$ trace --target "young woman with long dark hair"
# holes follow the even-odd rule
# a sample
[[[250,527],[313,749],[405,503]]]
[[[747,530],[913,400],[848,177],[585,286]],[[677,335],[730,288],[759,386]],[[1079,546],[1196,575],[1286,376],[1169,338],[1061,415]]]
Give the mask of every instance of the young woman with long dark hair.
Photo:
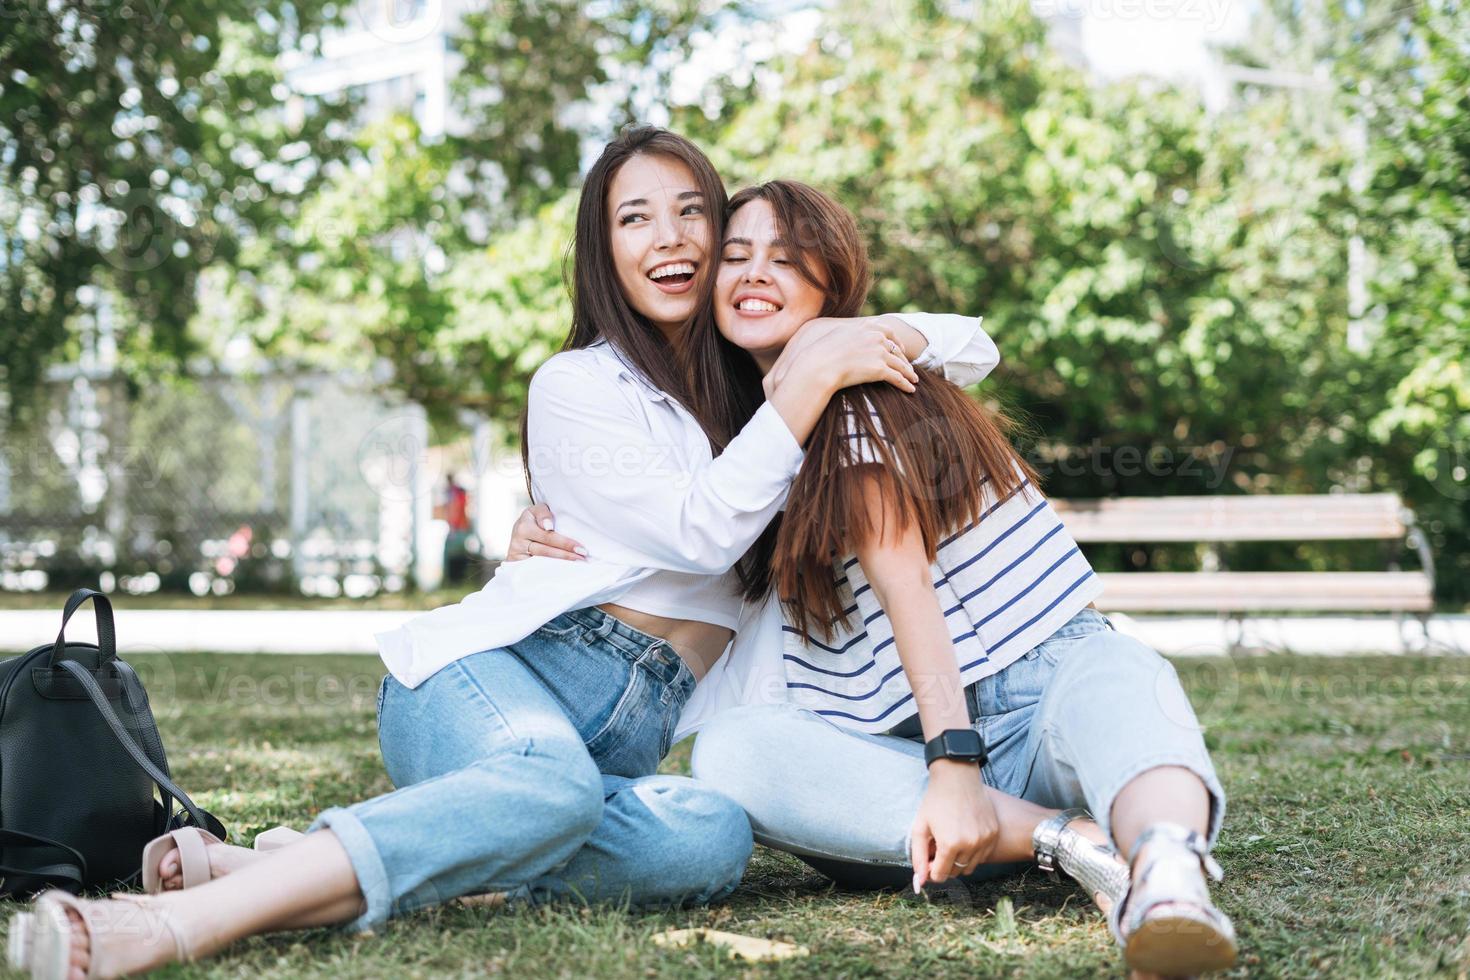
[[[595,549],[586,562],[525,561],[505,566],[481,593],[378,637],[389,672],[378,695],[380,745],[395,792],[320,814],[302,839],[265,854],[247,851],[183,830],[150,845],[148,879],[161,893],[86,900],[51,891],[10,922],[10,963],[51,980],[131,974],[213,953],[236,939],[262,932],[331,924],[371,931],[412,910],[474,893],[533,901],[568,896],[646,906],[711,901],[734,889],[752,847],[748,820],[736,804],[692,780],[654,775],[698,679],[728,643],[740,610],[739,586],[723,574],[773,516],[801,459],[800,447],[833,392],[856,383],[879,383],[912,392],[917,375],[910,363],[984,361],[988,344],[971,318],[932,319],[922,328],[887,316],[814,324],[782,390],[773,390],[716,458],[676,363],[691,319],[711,285],[726,196],[717,174],[698,148],[670,132],[641,128],[612,141],[588,174],[579,206],[573,266],[574,318],[566,348],[535,374],[528,407],[526,453],[532,492],[554,498]]]
[[[913,866],[916,884],[1026,859],[1066,822],[1045,808],[1087,806],[1132,865],[1131,884],[1112,902],[1110,923],[1133,968],[1176,976],[1223,968],[1234,961],[1234,929],[1209,899],[1204,873],[1219,871],[1207,852],[1218,834],[1226,800],[1173,667],[1154,652],[1119,634],[1089,605],[1101,586],[992,413],[943,380],[925,376],[911,397],[863,384],[837,393],[817,424],[770,550],[770,585],[786,606],[783,660],[789,703],[737,709],[715,718],[696,743],[695,774],[745,805],[758,836],[831,859]],[[691,350],[732,344],[764,370],[774,365],[797,319],[815,305],[823,315],[842,316],[865,301],[869,269],[855,222],[844,209],[808,186],[780,181],[743,191],[732,200],[714,303],[720,338],[691,337]],[[988,786],[1007,794],[1005,830]]]
[[[979,880],[1036,865],[1069,871],[1097,897],[1131,968],[1166,975],[1188,975],[1229,966],[1236,956],[1233,926],[1210,900],[1205,876],[1221,875],[1209,852],[1219,833],[1226,800],[1176,672],[1159,654],[1116,632],[1091,603],[1101,584],[1007,439],[1005,421],[942,379],[923,374],[913,395],[866,383],[836,393],[814,427],[784,511],[747,558],[746,598],[766,610],[769,621],[742,633],[731,656],[744,659],[745,702],[711,717],[697,737],[694,774],[744,805],[758,841],[790,852],[845,882]],[[700,412],[716,424],[716,441],[734,435],[759,401],[760,378],[776,374],[799,324],[814,316],[851,317],[865,302],[870,277],[863,243],[850,213],[809,186],[778,180],[735,194],[726,228],[712,317],[697,320],[686,350]]]

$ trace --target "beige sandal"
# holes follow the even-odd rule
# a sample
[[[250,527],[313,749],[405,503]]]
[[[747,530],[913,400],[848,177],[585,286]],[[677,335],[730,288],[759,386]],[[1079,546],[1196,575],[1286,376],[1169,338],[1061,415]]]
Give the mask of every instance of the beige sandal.
[[[163,890],[163,883],[158,870],[163,859],[173,850],[179,851],[182,888],[186,889],[209,882],[213,878],[207,851],[209,845],[224,842],[207,831],[194,827],[185,827],[156,838],[145,846],[142,857],[142,887],[147,894],[160,894]],[[255,840],[254,850],[267,851],[281,848],[302,838],[304,834],[286,827],[276,827],[261,833]]]
[[[65,892],[54,890],[41,894],[30,911],[13,915],[9,928],[8,959],[12,969],[28,972],[32,980],[67,980],[71,972],[71,952],[74,925],[66,910],[74,910],[80,918],[88,937],[89,955],[87,978],[109,978],[140,970],[122,970],[106,946],[96,943],[96,937],[105,934],[123,934],[128,931],[140,931],[135,927],[123,927],[114,917],[99,913],[110,902],[133,905],[153,920],[146,932],[155,935],[160,926],[172,939],[175,962],[186,963],[192,960],[189,949],[168,915],[152,905],[145,896],[120,894],[103,901],[83,901]]]

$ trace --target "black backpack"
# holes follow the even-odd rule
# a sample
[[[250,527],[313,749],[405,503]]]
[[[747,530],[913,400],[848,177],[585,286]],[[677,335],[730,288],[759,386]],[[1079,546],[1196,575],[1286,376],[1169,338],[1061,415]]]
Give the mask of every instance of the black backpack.
[[[164,749],[142,684],[132,667],[117,657],[112,607],[106,595],[83,587],[67,599],[56,643],[37,647],[22,656],[0,662],[0,897],[23,897],[53,886],[76,894],[84,889],[132,886],[140,876],[142,847],[152,838],[182,826],[198,826],[224,841],[228,833],[217,819],[197,806],[172,782]],[[65,641],[65,624],[88,598],[94,602],[99,644]],[[175,799],[183,809],[174,813]]]

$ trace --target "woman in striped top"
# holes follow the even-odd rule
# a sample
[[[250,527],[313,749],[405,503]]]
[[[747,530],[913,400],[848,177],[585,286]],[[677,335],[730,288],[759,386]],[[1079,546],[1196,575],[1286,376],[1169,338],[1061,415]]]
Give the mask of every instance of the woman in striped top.
[[[913,396],[864,385],[839,392],[814,430],[779,524],[748,557],[747,598],[758,599],[773,587],[785,606],[787,705],[740,707],[714,718],[696,744],[695,773],[746,806],[758,838],[811,857],[913,866],[915,887],[1030,857],[1038,826],[1054,833],[1053,807],[1088,806],[1132,862],[1132,888],[1111,910],[1114,929],[1132,968],[1173,975],[1223,968],[1234,962],[1234,929],[1210,901],[1203,872],[1219,871],[1207,854],[1222,818],[1225,798],[1174,670],[1154,652],[1120,636],[1090,605],[1101,585],[992,413],[940,378],[922,377]],[[779,181],[745,190],[732,198],[715,299],[720,338],[705,338],[705,348],[734,358],[736,346],[766,372],[777,371],[792,328],[811,315],[852,315],[865,301],[869,277],[863,244],[850,214],[805,185]]]
[[[732,656],[769,657],[784,675],[784,699],[767,704],[769,686],[749,681],[745,704],[719,713],[700,733],[693,760],[695,774],[746,807],[758,841],[795,854],[843,882],[893,883],[893,872],[910,875],[916,891],[928,881],[984,879],[1031,866],[1061,864],[1096,895],[1134,970],[1181,976],[1229,966],[1235,959],[1234,928],[1210,900],[1204,874],[1221,875],[1209,852],[1218,835],[1226,799],[1173,666],[1153,651],[1117,633],[1091,605],[1100,582],[1007,440],[1001,420],[946,381],[923,375],[911,396],[864,384],[838,393],[815,428],[783,514],[737,566],[749,603],[779,594],[785,615],[775,645],[743,632]],[[817,190],[777,180],[732,198],[715,295],[717,329],[691,338],[693,385],[704,418],[722,420],[727,436],[738,431],[761,389],[743,378],[779,382],[795,329],[812,316],[853,316],[865,300],[870,273],[853,217]]]

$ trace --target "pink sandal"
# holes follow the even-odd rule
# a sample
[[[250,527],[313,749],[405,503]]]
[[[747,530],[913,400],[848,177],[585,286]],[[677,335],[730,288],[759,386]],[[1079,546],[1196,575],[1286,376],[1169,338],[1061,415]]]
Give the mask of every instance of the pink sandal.
[[[173,942],[174,962],[185,963],[193,960],[188,947],[167,914],[152,906],[145,896],[121,894],[112,896],[111,902],[132,904],[153,921],[147,927],[124,926],[111,916],[99,913],[108,903],[101,901],[83,901],[65,892],[52,890],[41,895],[30,910],[12,916],[8,933],[8,961],[12,969],[28,972],[32,980],[67,980],[71,970],[71,952],[74,924],[66,911],[71,908],[80,917],[89,940],[88,978],[109,978],[142,971],[136,969],[124,970],[107,947],[96,942],[98,936],[123,934],[129,930],[156,936],[160,926]]]
[[[163,859],[174,849],[180,854],[180,868],[184,890],[213,880],[207,851],[208,845],[224,843],[210,832],[194,827],[185,827],[154,839],[145,846],[142,857],[142,887],[147,894],[160,894],[164,889],[158,870]],[[276,827],[261,833],[255,840],[254,849],[258,851],[275,850],[301,839],[304,834],[286,827]]]

